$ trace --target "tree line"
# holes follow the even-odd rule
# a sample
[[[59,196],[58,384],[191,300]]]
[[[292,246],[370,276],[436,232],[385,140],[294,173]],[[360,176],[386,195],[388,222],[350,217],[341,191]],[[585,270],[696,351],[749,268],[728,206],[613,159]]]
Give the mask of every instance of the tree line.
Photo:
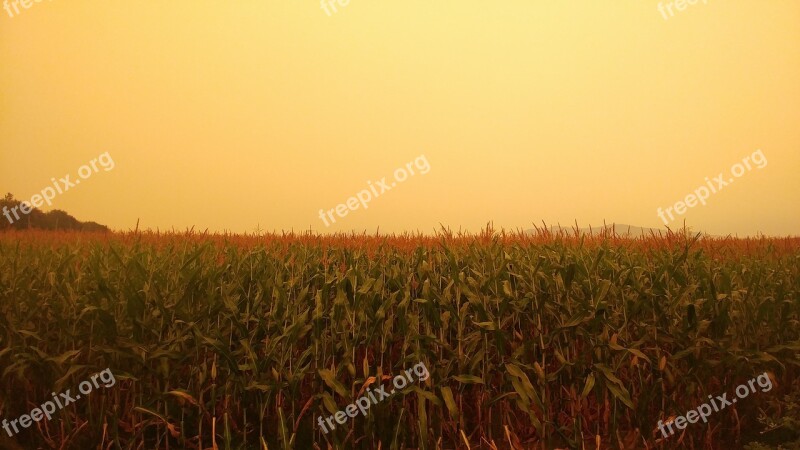
[[[86,222],[81,222],[63,210],[56,209],[48,212],[44,212],[31,206],[29,214],[23,214],[20,210],[21,201],[14,198],[12,194],[8,192],[0,201],[0,230],[6,230],[13,229],[17,230],[34,229],[57,230],[71,230],[93,232],[108,232],[110,228],[92,221]],[[16,215],[12,212],[16,207]]]

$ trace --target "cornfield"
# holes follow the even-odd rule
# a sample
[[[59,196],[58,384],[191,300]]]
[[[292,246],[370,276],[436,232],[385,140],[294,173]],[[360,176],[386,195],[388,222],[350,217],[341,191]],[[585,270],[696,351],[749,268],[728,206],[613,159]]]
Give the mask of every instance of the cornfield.
[[[0,419],[14,419],[101,369],[110,368],[118,381],[115,387],[91,394],[11,438],[1,431],[0,448],[107,449],[454,449],[739,448],[767,429],[758,418],[782,408],[781,398],[796,389],[800,346],[800,239],[717,239],[680,234],[633,239],[604,235],[505,234],[487,230],[479,235],[397,236],[288,234],[251,236],[133,233],[99,235],[33,231],[0,233]],[[431,375],[325,435],[315,422],[354,401],[366,384],[394,376],[422,361]],[[655,424],[680,414],[766,370],[776,389],[747,399],[664,440]]]

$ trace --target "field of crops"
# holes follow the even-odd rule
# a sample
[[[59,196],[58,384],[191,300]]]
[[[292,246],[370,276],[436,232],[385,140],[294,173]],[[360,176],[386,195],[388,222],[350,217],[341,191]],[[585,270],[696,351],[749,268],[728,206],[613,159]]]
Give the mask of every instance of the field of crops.
[[[89,235],[76,233],[0,232],[0,419],[13,419],[108,367],[118,383],[78,400],[50,419],[38,422],[12,438],[0,429],[0,448],[117,449],[273,449],[350,448],[369,449],[742,448],[746,442],[792,435],[787,427],[770,427],[758,417],[781,418],[792,406],[783,397],[797,391],[800,342],[800,239],[698,239],[678,234],[641,240],[485,233],[477,236],[320,236],[302,235],[232,236],[128,234]],[[664,440],[656,422],[666,421],[767,370],[775,389],[754,395]],[[423,361],[430,375],[326,434],[319,429],[316,417],[329,416],[363,394],[365,385],[375,386]]]

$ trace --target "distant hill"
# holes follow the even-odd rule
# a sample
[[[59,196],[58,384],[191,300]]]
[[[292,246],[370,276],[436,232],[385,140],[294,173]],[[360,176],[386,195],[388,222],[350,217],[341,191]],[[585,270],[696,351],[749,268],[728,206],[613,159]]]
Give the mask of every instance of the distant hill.
[[[579,228],[579,234],[594,235],[602,234],[604,230],[609,233],[613,233],[619,236],[630,237],[650,236],[652,232],[656,235],[660,234],[666,234],[666,229],[649,228],[623,224],[611,224],[603,226],[592,226],[584,228]],[[566,226],[551,226],[549,231],[556,233],[560,231],[571,235],[575,233],[575,228]],[[535,230],[525,230],[530,233],[534,233],[537,231]]]
[[[580,233],[591,234],[600,234],[604,232],[604,230],[617,235],[635,237],[643,236],[648,236],[653,233],[657,235],[660,233],[664,234],[668,231],[665,229],[649,228],[623,224],[609,224],[611,225],[588,227],[579,229]],[[555,231],[559,227],[551,227],[551,230]],[[573,231],[570,228],[569,231]]]
[[[4,198],[0,199],[0,230],[6,230],[13,229],[17,230],[34,229],[57,230],[70,230],[92,232],[106,232],[110,231],[108,227],[91,221],[87,222],[82,222],[62,210],[53,210],[45,213],[35,207],[27,214],[23,214],[19,209],[21,201],[15,199],[12,194],[7,194]],[[16,208],[16,217],[11,211]],[[15,218],[19,215],[19,219]]]

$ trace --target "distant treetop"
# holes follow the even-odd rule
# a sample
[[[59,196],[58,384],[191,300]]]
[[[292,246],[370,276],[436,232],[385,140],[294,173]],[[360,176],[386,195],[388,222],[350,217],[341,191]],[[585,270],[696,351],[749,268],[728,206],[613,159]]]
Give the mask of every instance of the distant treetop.
[[[7,193],[0,202],[0,230],[6,230],[13,229],[17,230],[32,229],[61,230],[71,230],[95,232],[109,232],[108,227],[94,222],[82,222],[78,220],[64,211],[56,209],[45,213],[31,206],[31,210],[28,214],[24,214],[20,209],[21,201],[15,199],[11,193]]]

